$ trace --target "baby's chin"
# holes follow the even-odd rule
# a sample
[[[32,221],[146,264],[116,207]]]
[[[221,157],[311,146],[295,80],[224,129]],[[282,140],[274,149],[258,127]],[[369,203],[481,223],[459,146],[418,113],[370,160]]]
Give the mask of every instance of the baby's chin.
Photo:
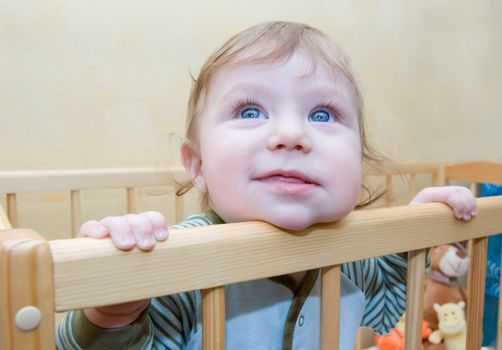
[[[327,218],[319,218],[321,217],[313,218],[303,218],[298,216],[290,218],[268,218],[264,220],[273,225],[281,229],[285,230],[298,231],[303,230],[307,228],[316,224],[334,222],[339,220],[346,215],[334,215]]]

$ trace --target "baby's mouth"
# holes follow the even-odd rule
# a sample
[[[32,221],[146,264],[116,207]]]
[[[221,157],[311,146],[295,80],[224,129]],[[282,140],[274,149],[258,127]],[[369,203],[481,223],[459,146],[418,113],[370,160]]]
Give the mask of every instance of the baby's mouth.
[[[275,183],[279,184],[304,185],[320,185],[309,177],[299,172],[295,171],[273,171],[259,176],[256,180],[263,182],[274,184]]]
[[[307,184],[312,183],[296,177],[277,175],[272,175],[274,176],[270,176],[263,178],[259,179],[265,182],[278,182],[294,184]]]

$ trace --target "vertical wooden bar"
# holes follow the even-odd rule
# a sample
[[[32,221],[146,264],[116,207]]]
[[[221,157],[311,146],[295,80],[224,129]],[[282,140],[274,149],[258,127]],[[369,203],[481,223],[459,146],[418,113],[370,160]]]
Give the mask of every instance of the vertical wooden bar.
[[[445,164],[441,164],[439,167],[437,175],[437,182],[433,182],[436,184],[433,186],[445,186],[448,182],[447,178],[446,180]]]
[[[203,306],[202,314],[203,334],[203,350],[224,350],[225,330],[225,289],[223,285],[219,287],[211,288],[202,290]]]
[[[0,230],[12,229],[12,226],[8,218],[3,209],[2,205],[0,205]]]
[[[70,192],[71,220],[71,224],[72,234],[75,238],[78,233],[81,223],[81,209],[80,194],[80,190],[71,190]]]
[[[468,283],[468,291],[469,299],[467,305],[466,315],[467,319],[467,331],[466,349],[481,349],[482,339],[483,308],[484,304],[486,266],[486,260],[487,238],[478,238],[473,240],[471,255],[470,277]]]
[[[181,222],[184,218],[185,214],[184,213],[184,197],[175,195],[175,216],[176,222]]]
[[[135,188],[131,187],[128,187],[127,190],[127,213],[133,213],[136,209],[136,197]]]
[[[417,193],[417,183],[416,174],[411,174],[410,176],[410,180],[411,192],[412,196],[415,196]]]
[[[10,222],[13,227],[17,227],[18,223],[17,208],[17,201],[16,194],[14,193],[7,193],[6,196],[7,216]]]
[[[354,350],[361,350],[362,342],[361,337],[362,339],[362,336],[361,327],[359,327],[357,332],[355,346],[354,345]]]
[[[340,320],[339,316],[340,310],[340,281],[341,265],[336,265],[322,268],[321,273],[322,282],[321,297],[321,350],[339,350],[339,340]]]
[[[35,349],[43,350],[55,348],[53,271],[51,253],[47,242],[41,236],[30,230],[18,229],[16,230],[3,231],[0,235],[0,287],[0,343],[0,349],[16,350]],[[41,318],[40,323],[36,322],[30,326],[30,322],[23,324],[27,327],[24,331],[16,320],[25,319],[23,313],[40,311]]]
[[[502,350],[502,297],[501,293],[502,289],[502,267],[500,270],[500,284],[499,293],[498,312],[498,316],[496,342],[496,349],[498,350]],[[501,267],[502,265],[502,256],[501,258]]]
[[[433,171],[431,175],[431,185],[434,186],[432,187],[439,186],[440,182],[439,173],[439,171]]]
[[[386,175],[386,192],[384,197],[385,205],[389,205],[391,203],[392,199],[392,193],[393,179],[392,175]]]
[[[407,290],[407,305],[405,331],[405,349],[410,350],[421,349],[422,343],[422,323],[423,303],[424,281],[425,271],[426,253],[425,249],[416,250],[408,252]]]
[[[472,193],[473,193],[475,197],[478,197],[479,196],[477,183],[475,182],[471,182],[470,185],[470,189]]]

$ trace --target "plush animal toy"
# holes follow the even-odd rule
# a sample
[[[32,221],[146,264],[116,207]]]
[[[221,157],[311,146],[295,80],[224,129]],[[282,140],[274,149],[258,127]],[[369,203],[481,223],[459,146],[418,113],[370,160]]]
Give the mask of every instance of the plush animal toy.
[[[438,321],[437,314],[433,305],[436,304],[442,305],[452,303],[467,302],[467,296],[465,291],[458,283],[457,278],[467,273],[470,262],[469,256],[467,255],[465,247],[458,243],[450,245],[443,245],[435,247],[431,250],[430,257],[431,264],[430,269],[430,273],[425,283],[424,300],[424,309],[423,318],[434,332],[438,327]]]
[[[438,320],[438,329],[429,336],[429,343],[438,344],[443,340],[446,350],[466,350],[466,323],[464,310],[465,304],[462,300],[458,303],[449,303],[442,305],[434,304],[433,307],[437,314]]]
[[[405,350],[405,337],[404,339],[405,331],[405,314],[403,316],[394,329],[389,333],[383,336],[377,335],[375,339],[376,345],[378,350]],[[422,323],[422,338],[427,339],[431,333],[431,329],[430,329],[424,320]]]

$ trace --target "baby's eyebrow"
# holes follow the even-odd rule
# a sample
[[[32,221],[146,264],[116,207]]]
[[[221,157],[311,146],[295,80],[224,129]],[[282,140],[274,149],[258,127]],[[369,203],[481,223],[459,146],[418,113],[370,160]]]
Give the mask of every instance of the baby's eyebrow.
[[[264,94],[268,95],[273,93],[273,89],[270,89],[266,84],[256,83],[242,82],[236,83],[238,84],[231,85],[226,88],[221,96],[222,99],[225,100],[234,95],[243,93],[248,94]]]

